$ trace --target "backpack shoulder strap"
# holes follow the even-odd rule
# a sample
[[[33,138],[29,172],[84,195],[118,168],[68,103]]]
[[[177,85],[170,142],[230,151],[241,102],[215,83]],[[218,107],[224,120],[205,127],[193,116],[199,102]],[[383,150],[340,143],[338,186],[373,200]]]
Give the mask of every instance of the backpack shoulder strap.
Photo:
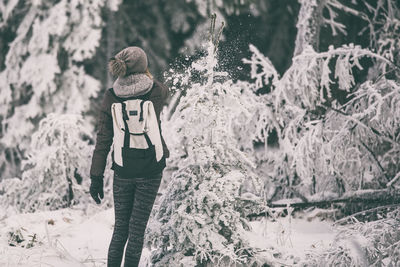
[[[121,103],[122,107],[122,116],[125,129],[124,132],[124,146],[125,148],[129,148],[130,146],[130,133],[128,125],[127,120],[129,120],[129,116],[127,114],[126,108],[126,104],[123,102]]]
[[[143,121],[144,120],[143,115],[143,108],[145,101],[143,100],[141,100],[140,105],[140,114],[139,121]]]

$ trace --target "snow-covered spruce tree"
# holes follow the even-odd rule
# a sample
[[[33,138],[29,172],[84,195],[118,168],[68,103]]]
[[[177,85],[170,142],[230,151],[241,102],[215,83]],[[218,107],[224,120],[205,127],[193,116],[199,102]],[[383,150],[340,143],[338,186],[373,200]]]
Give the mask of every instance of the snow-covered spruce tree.
[[[26,9],[25,15],[18,27],[14,40],[10,43],[5,62],[5,69],[0,74],[0,121],[2,125],[0,129],[0,162],[2,177],[13,177],[18,174],[18,163],[24,156],[25,151],[29,144],[32,133],[36,128],[39,120],[51,112],[60,113],[74,113],[79,114],[89,110],[89,98],[95,96],[100,88],[99,82],[92,77],[86,74],[82,63],[93,56],[100,40],[103,23],[101,13],[104,8],[116,9],[120,0],[106,1],[102,0],[96,1],[77,0],[73,1],[63,0],[38,0],[36,1],[26,1],[18,6],[13,0],[2,9],[8,12],[2,15],[5,24],[15,8]]]
[[[53,210],[74,205],[81,204],[84,208],[90,201],[90,197],[87,192],[88,186],[88,179],[84,179],[81,175],[89,172],[90,164],[90,157],[92,153],[93,146],[89,145],[89,137],[91,134],[87,125],[81,116],[77,115],[61,115],[53,113],[40,121],[39,129],[32,135],[32,141],[29,151],[28,159],[23,161],[23,165],[25,169],[21,180],[17,178],[3,180],[0,184],[0,206],[9,212],[14,209],[19,212],[33,212],[37,210]]]
[[[158,207],[147,229],[147,244],[159,248],[152,254],[152,263],[156,266],[202,266],[210,263],[214,266],[225,266],[236,263],[249,263],[256,258],[256,251],[248,246],[245,236],[245,230],[249,227],[245,218],[241,217],[240,208],[237,201],[240,195],[241,187],[245,181],[252,181],[257,184],[258,180],[253,174],[251,157],[238,149],[238,141],[234,132],[234,124],[245,124],[247,119],[252,117],[249,97],[243,97],[242,91],[247,86],[242,83],[235,84],[223,73],[216,72],[217,64],[215,56],[215,46],[210,42],[207,48],[207,55],[194,63],[191,70],[204,78],[190,85],[169,121],[164,124],[164,130],[171,138],[167,141],[171,150],[171,155],[177,157],[171,161],[176,164],[177,169],[162,196]]]
[[[386,187],[389,181],[399,173],[400,138],[399,134],[400,124],[398,117],[392,115],[400,113],[399,82],[395,75],[391,81],[385,73],[389,71],[398,71],[398,67],[383,55],[352,45],[335,48],[331,47],[325,52],[316,52],[311,45],[303,45],[303,50],[293,58],[293,64],[280,79],[271,63],[252,46],[253,58],[244,62],[251,64],[252,74],[257,86],[270,85],[273,89],[270,94],[262,96],[263,101],[269,107],[264,110],[264,118],[270,118],[265,127],[277,132],[280,151],[269,154],[264,160],[270,163],[268,173],[276,182],[277,191],[281,189],[280,196],[292,197],[297,196],[307,198],[334,197],[344,192],[360,189]],[[370,57],[379,68],[372,77],[379,77],[357,85],[352,71],[356,68],[362,68],[359,60],[364,57]],[[332,88],[348,92],[349,97],[344,103],[336,100],[332,94]],[[269,197],[277,197],[276,192],[272,192]],[[388,17],[388,23],[392,23]],[[271,131],[265,131],[264,135]]]

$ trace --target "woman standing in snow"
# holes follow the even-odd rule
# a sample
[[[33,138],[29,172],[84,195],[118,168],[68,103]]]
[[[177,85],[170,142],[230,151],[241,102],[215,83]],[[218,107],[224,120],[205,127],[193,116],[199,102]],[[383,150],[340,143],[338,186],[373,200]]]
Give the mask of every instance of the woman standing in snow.
[[[152,101],[159,126],[160,128],[160,113],[168,95],[168,89],[159,82],[153,79],[148,69],[147,57],[144,51],[138,47],[128,47],[119,52],[116,56],[109,61],[109,71],[117,78],[112,87],[105,92],[98,119],[98,130],[95,149],[93,155],[90,173],[91,179],[90,193],[93,199],[99,204],[104,195],[103,190],[103,175],[108,154],[114,138],[113,119],[111,112],[112,103],[120,103],[129,99],[140,99]],[[149,217],[162,177],[162,172],[165,166],[165,158],[169,157],[169,152],[161,135],[163,155],[164,155],[157,168],[148,169],[145,174],[138,177],[127,172],[122,173],[116,164],[113,156],[113,168],[114,172],[113,189],[115,216],[115,226],[108,252],[108,266],[120,266],[126,242],[127,244],[125,254],[125,266],[138,266],[142,250],[145,230]]]

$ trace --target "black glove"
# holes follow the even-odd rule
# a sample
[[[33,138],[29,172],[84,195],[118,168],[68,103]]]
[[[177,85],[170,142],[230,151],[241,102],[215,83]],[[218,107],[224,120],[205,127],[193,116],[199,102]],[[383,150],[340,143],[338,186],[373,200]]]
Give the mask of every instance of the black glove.
[[[101,202],[101,198],[102,200],[104,196],[103,187],[103,177],[97,177],[93,176],[91,177],[90,194],[91,196],[97,204],[100,204]],[[99,200],[99,196],[100,198]]]

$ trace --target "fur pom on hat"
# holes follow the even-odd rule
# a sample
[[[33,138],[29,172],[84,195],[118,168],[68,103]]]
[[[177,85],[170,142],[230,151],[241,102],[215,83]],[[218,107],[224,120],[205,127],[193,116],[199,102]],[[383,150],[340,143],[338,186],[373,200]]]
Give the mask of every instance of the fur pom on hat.
[[[142,73],[146,72],[148,66],[148,62],[146,53],[139,47],[132,46],[134,47],[128,47],[119,52],[116,56],[109,61],[109,70],[112,75],[119,77],[123,77],[130,74],[138,73]]]
[[[108,67],[111,74],[115,77],[122,77],[126,75],[127,67],[124,61],[121,60],[116,58],[111,58],[108,64]]]

